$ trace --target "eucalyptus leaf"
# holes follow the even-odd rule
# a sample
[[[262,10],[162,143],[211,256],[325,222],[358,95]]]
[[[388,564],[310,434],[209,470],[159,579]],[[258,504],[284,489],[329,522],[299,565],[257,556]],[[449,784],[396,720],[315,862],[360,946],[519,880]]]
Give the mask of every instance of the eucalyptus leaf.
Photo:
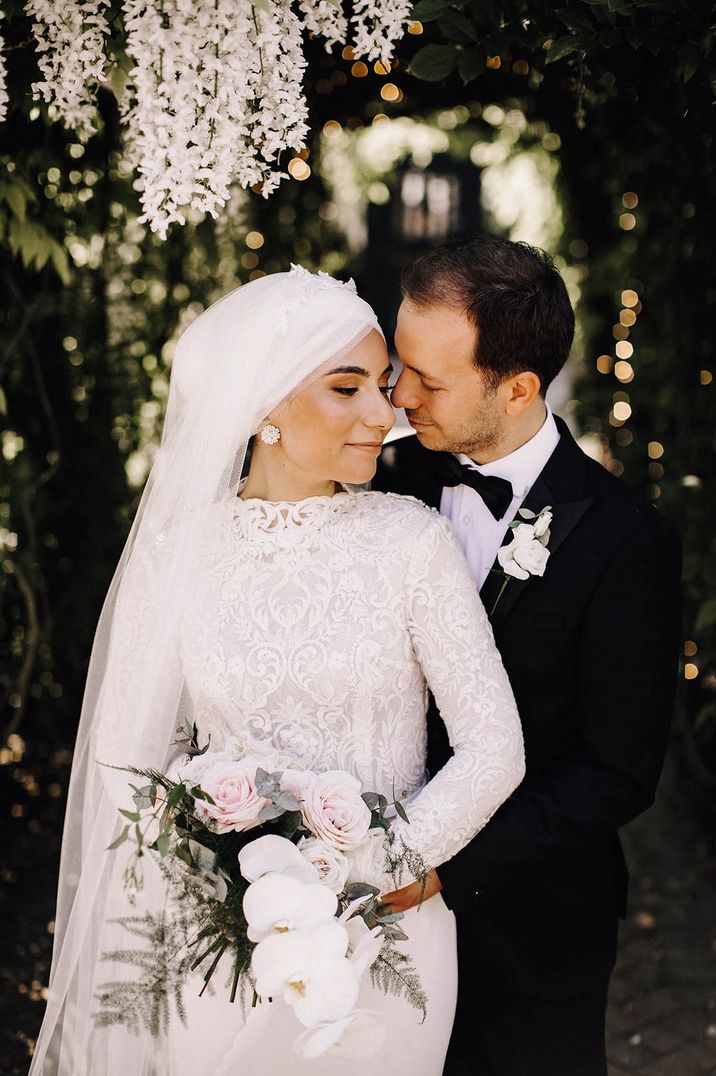
[[[179,842],[176,847],[175,852],[177,857],[189,867],[194,867],[195,865],[194,860],[188,847],[184,842]]]
[[[194,785],[189,791],[189,795],[196,800],[203,800],[214,806],[215,802],[209,793],[202,789],[199,785]]]
[[[163,858],[168,852],[171,846],[171,836],[168,834],[162,834],[156,838],[155,845],[156,849],[159,853]]]
[[[287,790],[279,790],[279,792],[273,794],[271,798],[273,803],[284,811],[300,811],[300,804],[295,795],[291,792]]]
[[[125,825],[122,830],[118,837],[108,846],[107,845],[107,850],[112,850],[117,848],[121,845],[128,839],[129,825]]]
[[[536,513],[526,508],[519,508],[518,513],[523,519],[530,520],[536,519]]]
[[[395,801],[395,804],[394,804],[396,812],[402,820],[409,824],[410,824],[409,818],[405,810],[400,801]]]
[[[349,903],[364,896],[377,896],[381,890],[367,883],[360,882],[350,883],[346,890],[346,897]]]
[[[385,923],[385,924],[398,922],[404,918],[404,913],[399,912],[391,913],[384,915],[378,912],[377,918],[381,924]]]
[[[371,811],[375,810],[379,804],[379,797],[377,793],[373,792],[363,792],[361,797]]]
[[[271,821],[279,817],[285,813],[284,808],[274,803],[269,803],[260,811],[258,817],[261,822],[266,822]]]

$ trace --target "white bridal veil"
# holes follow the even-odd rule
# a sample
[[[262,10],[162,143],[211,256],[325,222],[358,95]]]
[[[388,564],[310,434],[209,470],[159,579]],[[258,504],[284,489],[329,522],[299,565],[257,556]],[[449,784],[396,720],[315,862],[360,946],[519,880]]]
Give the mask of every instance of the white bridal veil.
[[[128,775],[100,766],[98,762],[165,769],[178,725],[195,718],[192,701],[184,686],[176,635],[180,612],[190,588],[202,585],[191,570],[217,503],[236,496],[249,441],[267,414],[355,347],[372,329],[381,330],[372,309],[358,297],[355,287],[293,265],[291,272],[268,275],[234,290],[200,315],[180,337],[172,367],[170,393],[160,447],[101,613],[92,650],[71,777],[63,840],[53,957],[46,1013],[30,1070],[31,1076],[85,1076],[121,1071],[130,1076],[147,1076],[155,1071],[147,1036],[93,1029],[97,985],[110,976],[101,953],[122,945],[110,926],[122,891],[123,857],[105,850],[121,830],[118,806],[131,808]],[[98,1036],[113,1044],[112,1068],[105,1066]]]

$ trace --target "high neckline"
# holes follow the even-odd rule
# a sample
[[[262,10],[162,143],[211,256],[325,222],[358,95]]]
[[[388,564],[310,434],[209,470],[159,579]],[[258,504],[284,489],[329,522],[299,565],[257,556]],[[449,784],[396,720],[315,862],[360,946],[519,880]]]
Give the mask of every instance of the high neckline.
[[[354,495],[345,487],[341,485],[334,494],[311,496],[298,501],[270,501],[259,498],[235,498],[234,513],[243,526],[247,533],[276,534],[307,529],[320,525],[334,518],[346,508]]]

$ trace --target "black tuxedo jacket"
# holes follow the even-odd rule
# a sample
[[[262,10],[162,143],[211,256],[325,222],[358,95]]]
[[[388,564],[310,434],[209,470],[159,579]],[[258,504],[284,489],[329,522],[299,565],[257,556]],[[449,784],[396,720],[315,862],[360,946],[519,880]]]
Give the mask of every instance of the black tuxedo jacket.
[[[517,702],[524,730],[527,770],[523,783],[468,846],[438,870],[446,903],[459,915],[460,993],[474,985],[544,997],[564,996],[609,973],[615,958],[618,917],[625,912],[628,875],[616,830],[651,805],[663,761],[673,707],[681,617],[681,551],[677,533],[664,517],[583,453],[559,418],[560,441],[523,505],[537,511],[549,504],[554,512],[546,574],[523,581],[511,579],[491,614],[503,577],[491,572],[481,592]],[[410,436],[385,448],[372,488],[416,496],[438,508],[442,489],[435,465],[439,457]],[[429,718],[429,766],[433,773],[450,757],[446,731],[433,708]]]

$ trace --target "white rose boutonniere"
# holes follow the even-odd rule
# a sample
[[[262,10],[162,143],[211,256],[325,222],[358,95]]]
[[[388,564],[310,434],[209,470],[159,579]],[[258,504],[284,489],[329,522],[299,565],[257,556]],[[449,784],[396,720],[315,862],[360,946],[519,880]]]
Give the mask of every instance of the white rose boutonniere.
[[[525,580],[532,576],[543,576],[550,553],[547,547],[550,537],[550,530],[553,514],[551,506],[546,506],[537,514],[528,509],[522,508],[518,511],[518,518],[509,525],[513,535],[512,540],[498,550],[498,560],[504,575],[504,581],[493,607],[493,613],[510,578]]]

